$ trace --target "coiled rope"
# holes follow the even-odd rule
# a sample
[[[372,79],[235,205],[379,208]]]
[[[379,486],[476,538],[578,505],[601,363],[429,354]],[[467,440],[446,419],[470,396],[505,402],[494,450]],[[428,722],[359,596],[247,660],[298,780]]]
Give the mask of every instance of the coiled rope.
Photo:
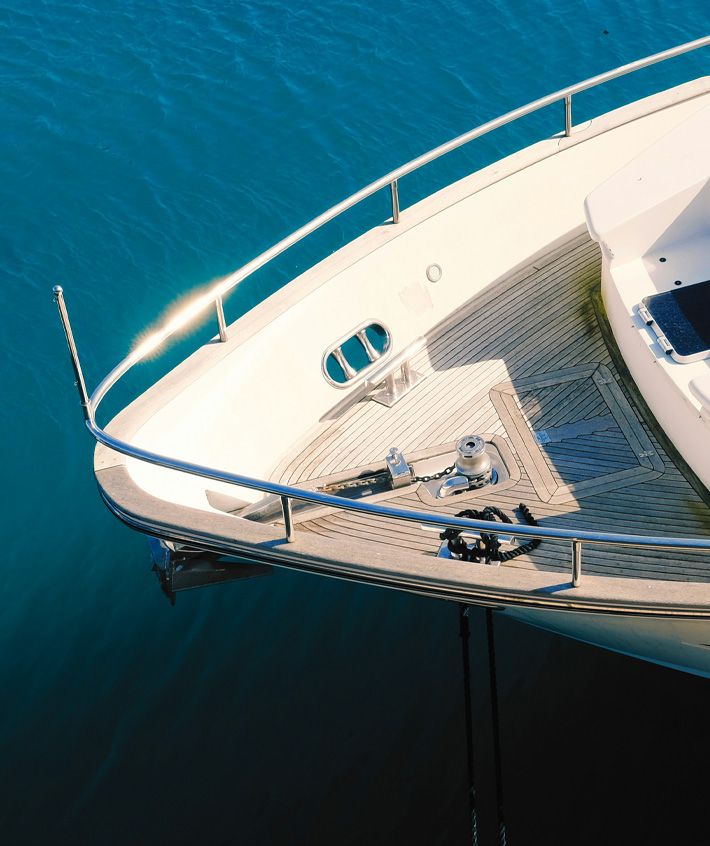
[[[449,541],[447,545],[450,552],[458,556],[464,561],[478,562],[482,560],[487,564],[494,562],[506,562],[533,551],[540,545],[542,539],[534,538],[510,550],[500,551],[501,542],[495,533],[480,533],[480,539],[476,539],[471,548],[462,537],[460,529],[447,528],[440,535],[440,539]],[[481,510],[467,509],[460,512],[454,516],[464,518],[491,521],[498,519],[504,524],[513,525],[512,519],[500,509],[494,506],[487,506]],[[524,503],[520,503],[519,508],[527,524],[531,526],[539,526],[528,507]]]

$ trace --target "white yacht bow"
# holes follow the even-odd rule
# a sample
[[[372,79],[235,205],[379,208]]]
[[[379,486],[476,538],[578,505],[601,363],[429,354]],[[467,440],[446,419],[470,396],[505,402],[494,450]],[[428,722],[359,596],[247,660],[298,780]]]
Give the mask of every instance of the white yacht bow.
[[[297,231],[193,301],[142,342],[88,396],[60,287],[55,289],[88,428],[97,440],[95,471],[102,496],[111,510],[130,526],[162,540],[164,580],[174,589],[177,558],[183,571],[196,551],[223,554],[498,608],[531,622],[602,646],[710,676],[710,519],[708,479],[707,357],[676,362],[640,309],[646,297],[671,291],[678,275],[687,289],[710,276],[707,251],[708,163],[697,141],[710,107],[710,77],[698,78],[574,126],[571,98],[603,82],[709,45],[706,37],[558,91],[462,135],[382,178]],[[341,248],[228,327],[222,301],[241,280],[324,224],[380,189],[390,192],[393,217]],[[564,104],[564,130],[459,181],[408,208],[399,208],[400,180],[417,168],[517,118],[556,103]],[[102,428],[95,419],[99,404],[119,377],[195,318],[215,307],[219,333]],[[628,185],[641,172],[642,191]]]

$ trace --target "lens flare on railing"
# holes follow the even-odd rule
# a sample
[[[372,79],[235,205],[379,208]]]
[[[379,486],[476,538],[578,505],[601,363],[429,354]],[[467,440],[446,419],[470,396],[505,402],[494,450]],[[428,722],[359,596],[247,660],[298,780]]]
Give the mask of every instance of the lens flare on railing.
[[[184,329],[203,313],[210,308],[214,309],[216,300],[222,295],[225,289],[225,282],[230,276],[215,278],[202,288],[202,292],[194,290],[179,300],[167,310],[157,328],[148,330],[140,336],[130,354],[131,358],[135,363],[151,356],[167,338]]]

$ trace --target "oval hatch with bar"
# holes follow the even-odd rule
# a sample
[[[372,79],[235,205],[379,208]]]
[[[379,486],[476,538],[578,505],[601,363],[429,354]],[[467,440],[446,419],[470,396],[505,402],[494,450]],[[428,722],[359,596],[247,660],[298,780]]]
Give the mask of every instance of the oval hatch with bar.
[[[336,388],[349,387],[355,380],[365,376],[373,370],[376,364],[382,361],[390,351],[392,344],[390,331],[380,322],[375,320],[367,320],[325,350],[322,361],[322,372],[327,381]]]

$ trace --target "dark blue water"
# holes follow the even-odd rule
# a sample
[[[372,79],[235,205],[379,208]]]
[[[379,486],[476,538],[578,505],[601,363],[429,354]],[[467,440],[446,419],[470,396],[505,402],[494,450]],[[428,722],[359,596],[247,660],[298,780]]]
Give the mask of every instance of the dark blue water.
[[[710,31],[710,8],[703,2],[425,2],[175,2],[9,1],[0,6],[2,118],[0,137],[0,258],[2,269],[2,543],[0,643],[0,842],[11,844],[311,844],[466,843],[466,760],[457,609],[444,603],[280,571],[262,579],[185,594],[170,608],[150,572],[146,540],[120,525],[100,504],[91,473],[92,443],[84,433],[50,287],[64,284],[88,380],[92,387],[169,304],[199,284],[235,268],[334,202],[400,163],[488,118],[560,86]],[[509,843],[685,842],[705,815],[708,689],[703,681],[542,634],[503,620],[496,623],[503,776]],[[231,319],[244,312],[320,256],[389,213],[385,196],[374,199],[242,286],[229,305]],[[403,205],[562,124],[560,108],[530,118],[402,182]],[[577,98],[577,119],[708,71],[696,54]],[[201,338],[199,333],[117,392],[120,401],[145,384]]]

